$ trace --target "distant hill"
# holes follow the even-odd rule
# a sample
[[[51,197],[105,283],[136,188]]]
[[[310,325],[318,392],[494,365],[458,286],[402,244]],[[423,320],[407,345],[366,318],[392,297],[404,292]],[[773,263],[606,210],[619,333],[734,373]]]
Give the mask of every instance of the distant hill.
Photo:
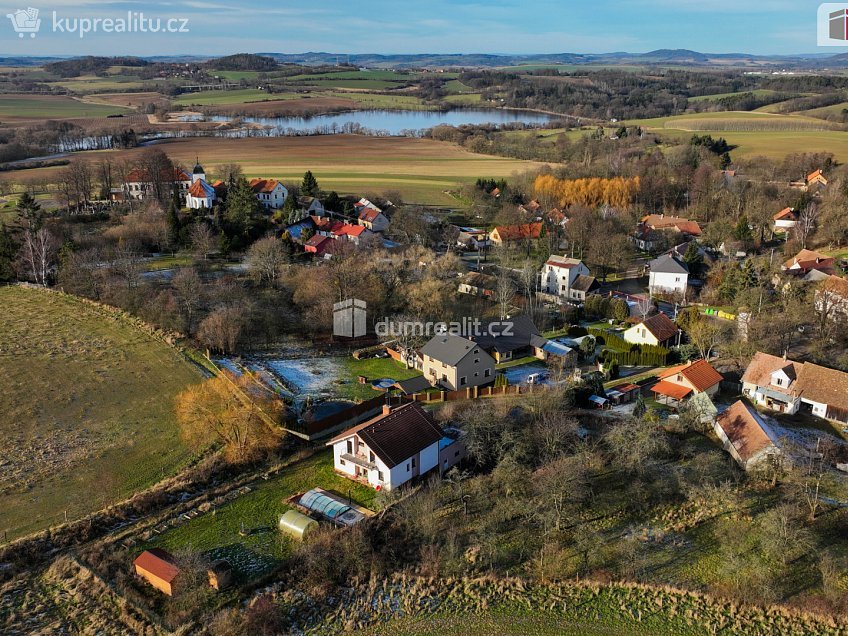
[[[48,72],[55,73],[63,77],[77,77],[81,75],[96,74],[114,66],[140,67],[148,65],[149,61],[136,57],[109,57],[88,56],[47,63],[43,66]]]
[[[683,49],[662,49],[642,54],[638,56],[643,59],[670,62],[694,62],[701,63],[708,62],[710,58],[708,55],[694,51]]]
[[[217,70],[240,71],[271,71],[276,69],[278,65],[277,61],[271,57],[253,54],[242,53],[209,60],[206,65]]]

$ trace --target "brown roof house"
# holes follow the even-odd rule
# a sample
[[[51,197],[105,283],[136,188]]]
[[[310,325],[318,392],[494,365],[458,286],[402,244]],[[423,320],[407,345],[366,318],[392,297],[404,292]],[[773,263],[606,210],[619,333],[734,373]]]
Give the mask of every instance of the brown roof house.
[[[644,344],[658,346],[666,346],[678,335],[678,327],[664,313],[658,313],[648,318],[642,322],[631,327],[623,332],[623,337],[626,342],[633,344]]]
[[[732,405],[717,417],[714,426],[714,431],[722,442],[725,448],[744,470],[750,470],[771,456],[780,455],[779,442],[775,433],[755,410],[740,400]]]
[[[345,431],[326,443],[333,448],[335,471],[346,477],[372,486],[377,490],[391,490],[430,472],[444,472],[465,456],[465,447],[461,440],[451,438],[417,402],[394,407],[385,404],[381,415]]]
[[[799,215],[795,209],[790,207],[786,207],[773,216],[774,226],[774,230],[785,232],[796,227],[799,219]]]
[[[496,227],[490,234],[490,239],[494,244],[499,245],[509,242],[524,240],[536,240],[540,238],[543,225],[541,222],[533,222],[518,225],[500,226]]]
[[[698,360],[670,368],[663,372],[658,376],[660,380],[651,390],[656,394],[659,400],[664,397],[667,402],[673,400],[678,404],[684,400],[701,393],[705,393],[711,397],[718,392],[723,377],[705,360]]]
[[[756,404],[775,411],[793,414],[803,409],[818,417],[842,423],[848,423],[848,373],[807,362],[802,363],[764,353],[757,352],[742,377],[743,394]]]
[[[171,554],[159,548],[153,548],[143,552],[134,560],[133,564],[136,575],[144,579],[152,586],[168,596],[172,596],[175,590],[180,571]]]
[[[831,257],[812,250],[802,249],[797,255],[785,262],[782,266],[783,271],[790,274],[800,275],[804,275],[813,270],[821,271],[827,274],[833,274],[835,259]]]

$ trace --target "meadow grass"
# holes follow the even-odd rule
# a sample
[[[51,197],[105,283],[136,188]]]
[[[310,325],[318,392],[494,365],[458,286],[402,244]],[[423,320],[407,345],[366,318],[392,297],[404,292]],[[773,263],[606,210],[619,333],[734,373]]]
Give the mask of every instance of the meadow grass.
[[[5,381],[0,399],[3,469],[0,473],[0,530],[7,530],[10,539],[60,522],[66,510],[70,519],[78,518],[154,483],[186,463],[192,455],[180,439],[173,412],[173,398],[184,387],[201,379],[200,374],[171,347],[113,316],[109,316],[71,296],[20,287],[0,288],[0,371]]]

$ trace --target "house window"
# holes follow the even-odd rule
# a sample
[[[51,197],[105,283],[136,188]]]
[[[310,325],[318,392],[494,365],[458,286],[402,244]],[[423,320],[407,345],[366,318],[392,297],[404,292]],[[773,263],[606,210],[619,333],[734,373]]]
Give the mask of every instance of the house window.
[[[474,375],[474,377],[479,377],[479,372],[475,372]]]
[[[370,451],[369,456],[371,464],[375,462],[375,455],[373,451]]]
[[[414,456],[411,460],[412,468],[415,468],[416,466],[416,459]]]
[[[345,460],[343,459],[339,459],[340,465],[345,466],[346,464]]]
[[[407,472],[410,472],[410,465],[411,464],[407,463],[406,468]]]
[[[377,473],[378,481],[382,482],[384,478],[383,473],[383,472],[378,470]]]
[[[467,384],[467,378],[468,377],[464,376],[460,378],[460,386],[463,386]]]
[[[491,369],[486,369],[484,375],[484,377],[490,377],[491,373]]]
[[[479,353],[479,349],[476,349],[473,351],[474,355],[478,355]]]
[[[778,377],[779,378],[775,378],[775,384],[778,386],[782,386],[782,379]]]
[[[480,361],[478,357],[476,360],[475,358],[474,365],[479,364]]]
[[[353,449],[353,441],[351,440],[347,440],[347,453],[349,454],[353,454],[354,450]]]

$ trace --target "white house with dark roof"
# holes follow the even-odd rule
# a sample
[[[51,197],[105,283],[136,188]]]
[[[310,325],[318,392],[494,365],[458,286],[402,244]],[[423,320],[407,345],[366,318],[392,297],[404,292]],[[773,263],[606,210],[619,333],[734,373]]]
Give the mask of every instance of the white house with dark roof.
[[[650,262],[649,267],[649,291],[651,295],[676,295],[685,296],[688,284],[689,270],[685,262],[674,254],[665,254]]]
[[[417,402],[393,407],[385,404],[380,415],[345,431],[326,443],[333,448],[334,466],[336,472],[348,478],[370,485],[378,490],[391,490],[431,472],[443,473],[461,460],[465,455],[465,447],[461,440],[450,438],[428,413]]]
[[[597,287],[597,282],[586,265],[580,259],[551,255],[542,268],[541,275],[541,291],[570,300],[581,302],[585,299],[587,293]]]
[[[445,334],[433,337],[420,351],[421,369],[424,375],[432,385],[439,385],[452,390],[484,385],[494,381],[496,363],[493,357],[486,352],[482,346],[468,339],[455,335]]]

